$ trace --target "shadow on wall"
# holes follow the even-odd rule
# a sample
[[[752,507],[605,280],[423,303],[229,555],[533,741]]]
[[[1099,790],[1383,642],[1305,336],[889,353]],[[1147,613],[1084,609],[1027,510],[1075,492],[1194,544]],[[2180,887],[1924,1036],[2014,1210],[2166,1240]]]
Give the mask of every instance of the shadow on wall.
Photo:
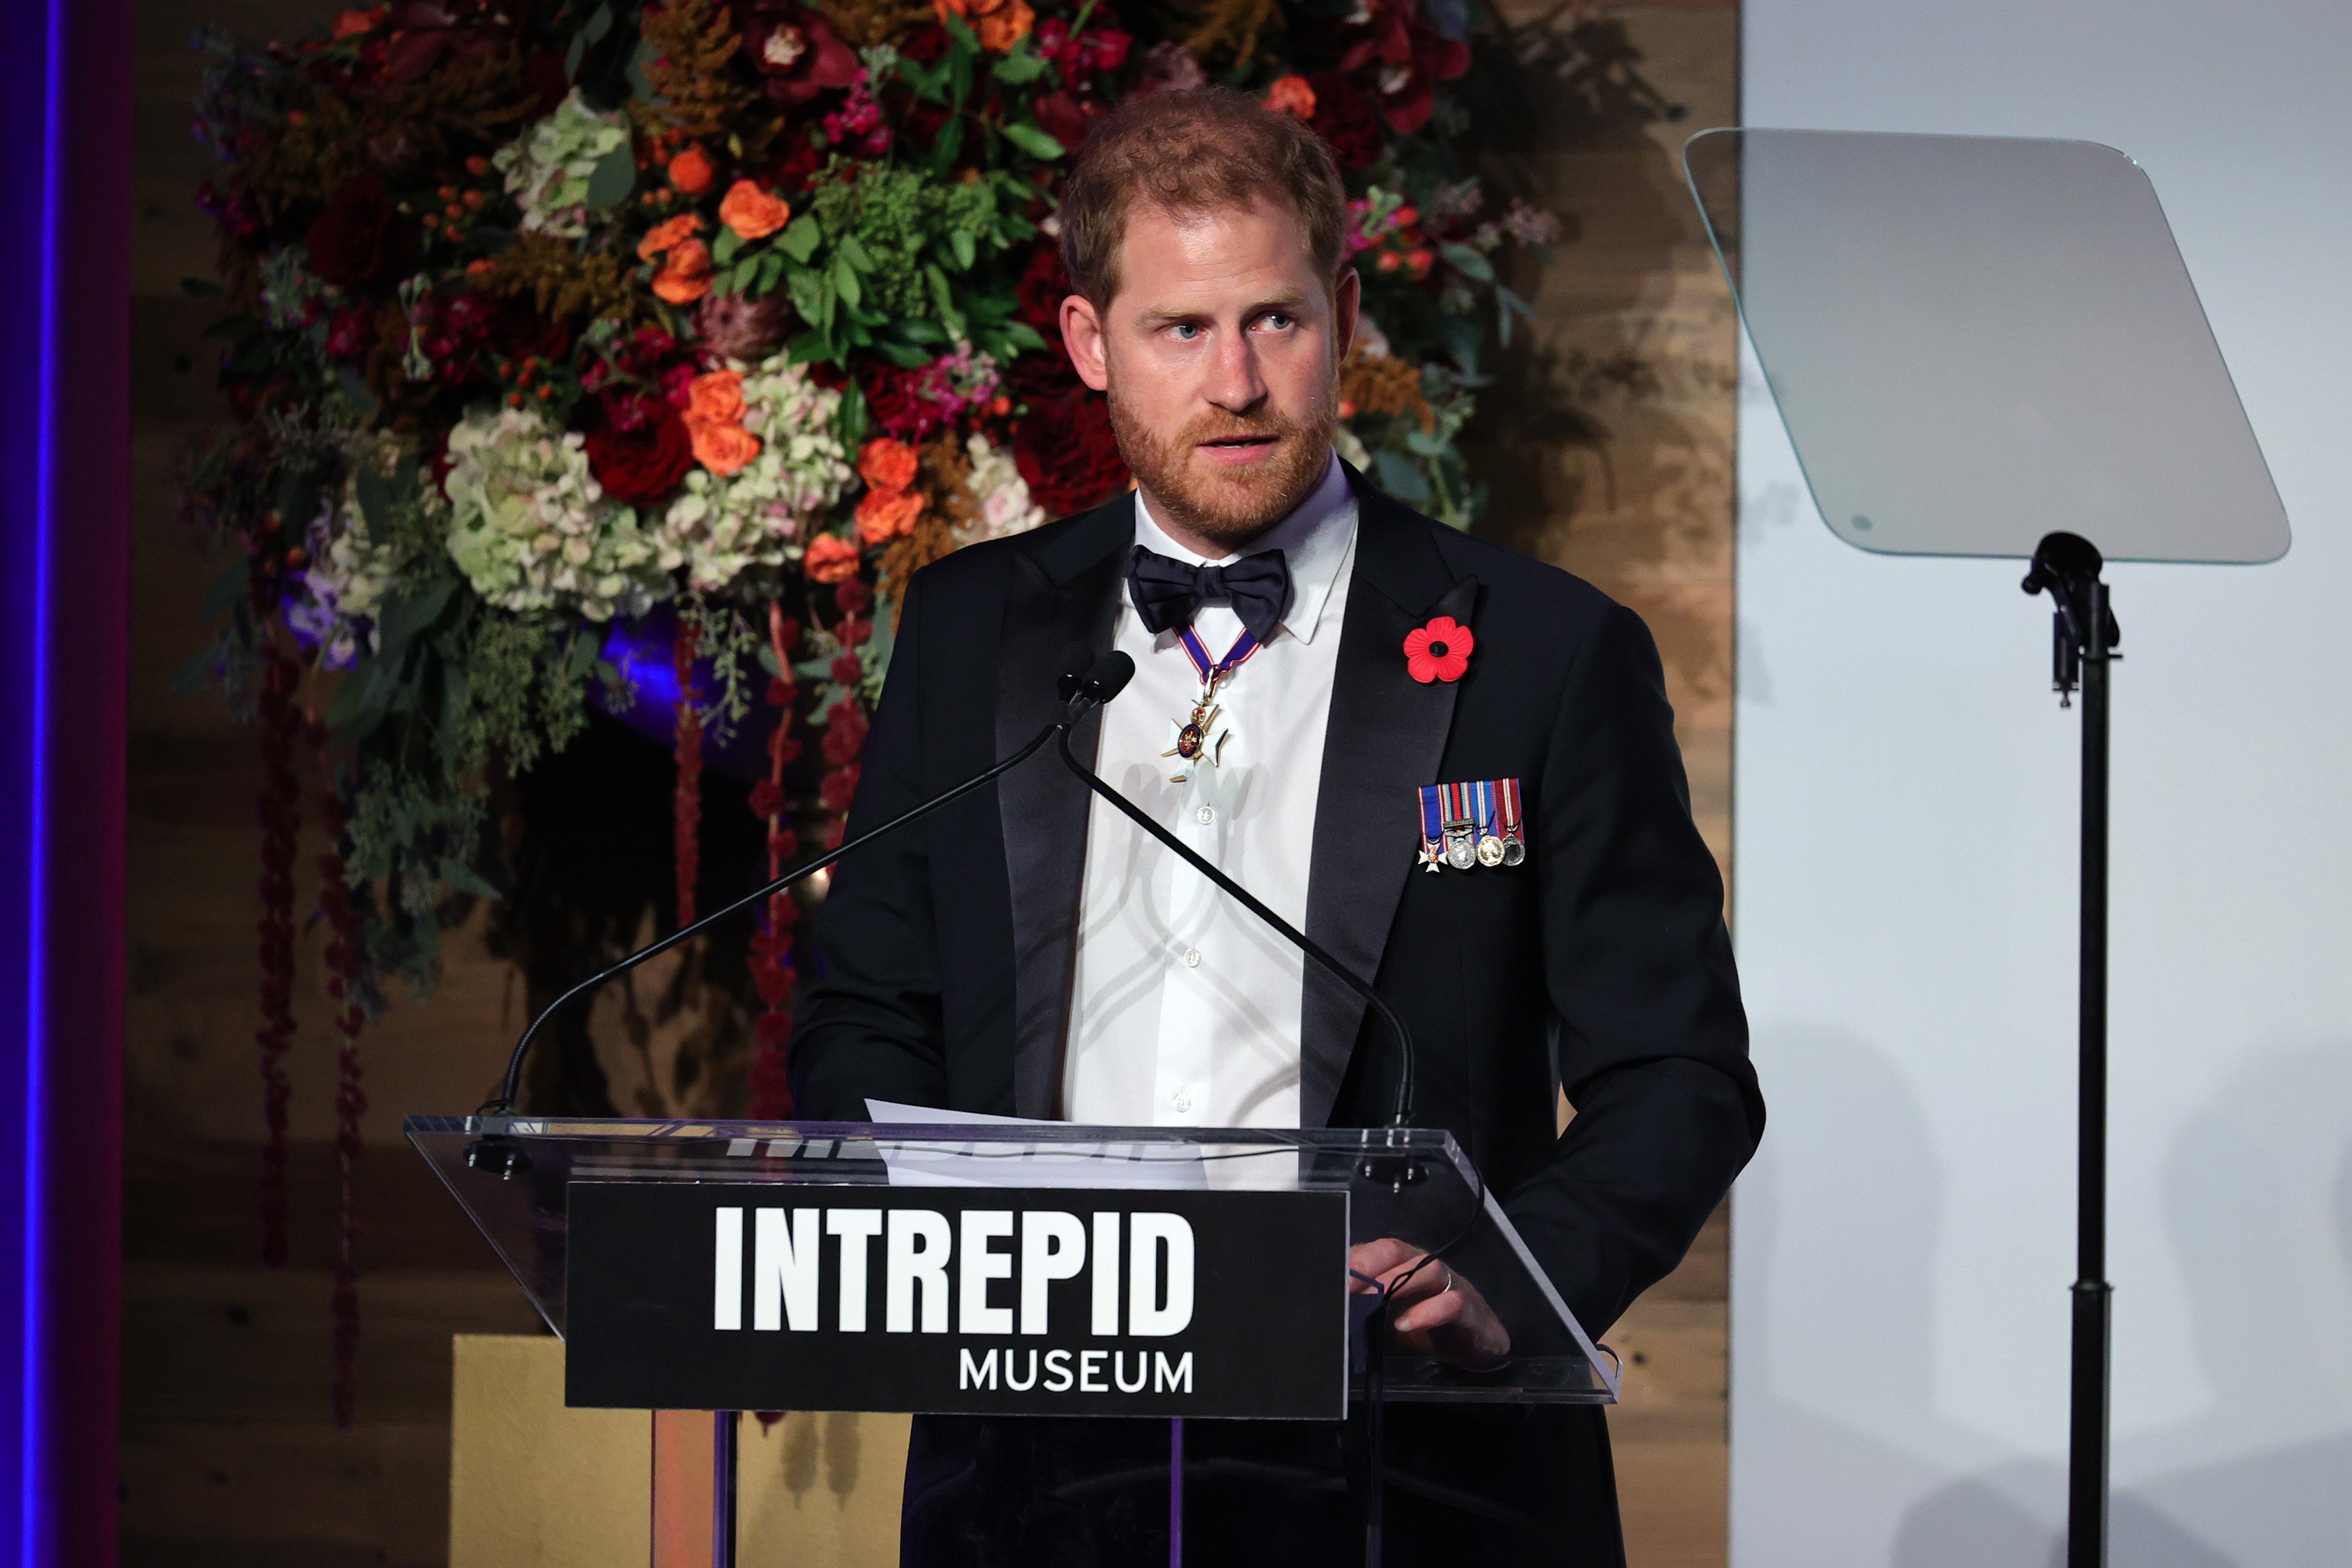
[[[1892,1058],[1844,1034],[1762,1031],[1756,1053],[1776,1085],[1774,1136],[1740,1184],[1735,1224],[1748,1291],[1735,1300],[1735,1357],[1746,1361],[1733,1405],[1736,1568],[2047,1568],[2063,1563],[2063,1467],[1940,1416],[1933,1396],[1934,1272],[1945,1182],[1927,1116]],[[2165,1173],[2164,1210],[2189,1296],[2200,1368],[2215,1402],[2187,1422],[2119,1444],[2117,1469],[2140,1478],[2119,1490],[2113,1503],[2112,1561],[2128,1568],[2296,1568],[2341,1559],[2352,1533],[2352,1435],[2342,1421],[2352,1358],[2352,1145],[2341,1124],[2352,1094],[2352,1050],[2335,1047],[2275,1053],[2248,1067],[2175,1140]]]

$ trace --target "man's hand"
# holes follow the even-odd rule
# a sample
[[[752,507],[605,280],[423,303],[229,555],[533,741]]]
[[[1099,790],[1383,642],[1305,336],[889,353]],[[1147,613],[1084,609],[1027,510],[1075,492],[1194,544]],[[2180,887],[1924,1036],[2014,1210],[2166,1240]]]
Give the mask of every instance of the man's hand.
[[[1350,1287],[1355,1293],[1371,1293],[1380,1287],[1391,1291],[1391,1320],[1396,1346],[1470,1368],[1491,1366],[1509,1354],[1509,1333],[1475,1286],[1443,1261],[1400,1239],[1389,1238],[1356,1246],[1349,1250]],[[1364,1276],[1379,1283],[1367,1284]]]

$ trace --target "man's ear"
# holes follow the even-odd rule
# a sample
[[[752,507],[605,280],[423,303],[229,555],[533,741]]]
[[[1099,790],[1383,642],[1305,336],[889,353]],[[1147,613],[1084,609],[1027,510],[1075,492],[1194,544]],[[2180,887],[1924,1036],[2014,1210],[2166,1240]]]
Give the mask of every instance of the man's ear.
[[[1105,352],[1104,326],[1094,304],[1080,295],[1071,295],[1062,301],[1059,319],[1065,344],[1080,379],[1092,390],[1102,392],[1108,390],[1108,378]]]
[[[1343,268],[1334,287],[1334,339],[1336,361],[1344,361],[1351,349],[1360,313],[1360,277],[1351,265]]]

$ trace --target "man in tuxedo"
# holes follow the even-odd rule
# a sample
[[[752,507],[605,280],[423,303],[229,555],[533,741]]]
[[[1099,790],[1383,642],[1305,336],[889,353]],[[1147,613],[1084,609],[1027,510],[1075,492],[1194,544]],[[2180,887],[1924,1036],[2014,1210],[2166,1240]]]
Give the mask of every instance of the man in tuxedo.
[[[1061,238],[1076,289],[1060,319],[1078,374],[1105,392],[1137,491],[1034,532],[962,550],[913,578],[850,821],[854,833],[981,769],[1053,719],[1071,645],[1129,653],[1136,677],[1076,737],[1108,780],[1377,987],[1417,1043],[1417,1124],[1449,1129],[1496,1193],[1567,1304],[1596,1335],[1677,1261],[1756,1146],[1763,1121],[1712,858],[1694,828],[1657,653],[1640,619],[1572,576],[1448,529],[1384,496],[1335,456],[1338,371],[1357,326],[1360,282],[1343,258],[1344,192],[1328,151],[1309,131],[1236,93],[1213,89],[1136,99],[1097,125],[1064,193]],[[1039,761],[844,863],[820,916],[793,1061],[803,1114],[862,1121],[869,1098],[1092,1124],[1377,1126],[1395,1092],[1396,1053],[1357,998],[1051,762]],[[1158,1421],[919,1418],[909,1455],[901,1554],[907,1563],[1111,1564],[1166,1560],[1166,1426]],[[1622,1564],[1605,1422],[1597,1407],[1414,1405],[1390,1410],[1383,1452],[1390,1561]],[[1223,1565],[1360,1562],[1361,1425],[1190,1423],[1186,1533],[1196,1560]],[[1384,1240],[1356,1249],[1353,1268],[1397,1282],[1397,1339],[1470,1364],[1508,1353],[1506,1270]],[[1498,845],[1465,866],[1426,852],[1422,787],[1484,781],[1520,802],[1520,831],[1507,860],[1498,815],[1475,831]]]

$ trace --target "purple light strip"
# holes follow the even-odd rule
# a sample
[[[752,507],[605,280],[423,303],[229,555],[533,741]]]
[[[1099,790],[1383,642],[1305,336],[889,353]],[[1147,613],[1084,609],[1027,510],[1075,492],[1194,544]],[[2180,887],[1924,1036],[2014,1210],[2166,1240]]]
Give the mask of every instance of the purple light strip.
[[[37,437],[35,502],[34,648],[28,803],[25,1125],[22,1145],[24,1166],[20,1561],[28,1565],[45,1562],[49,1540],[47,1511],[55,1489],[47,1485],[49,1427],[45,1359],[47,1239],[46,1221],[47,949],[53,531],[56,518],[58,292],[63,284],[61,203],[64,129],[66,0],[48,0],[46,9]]]

